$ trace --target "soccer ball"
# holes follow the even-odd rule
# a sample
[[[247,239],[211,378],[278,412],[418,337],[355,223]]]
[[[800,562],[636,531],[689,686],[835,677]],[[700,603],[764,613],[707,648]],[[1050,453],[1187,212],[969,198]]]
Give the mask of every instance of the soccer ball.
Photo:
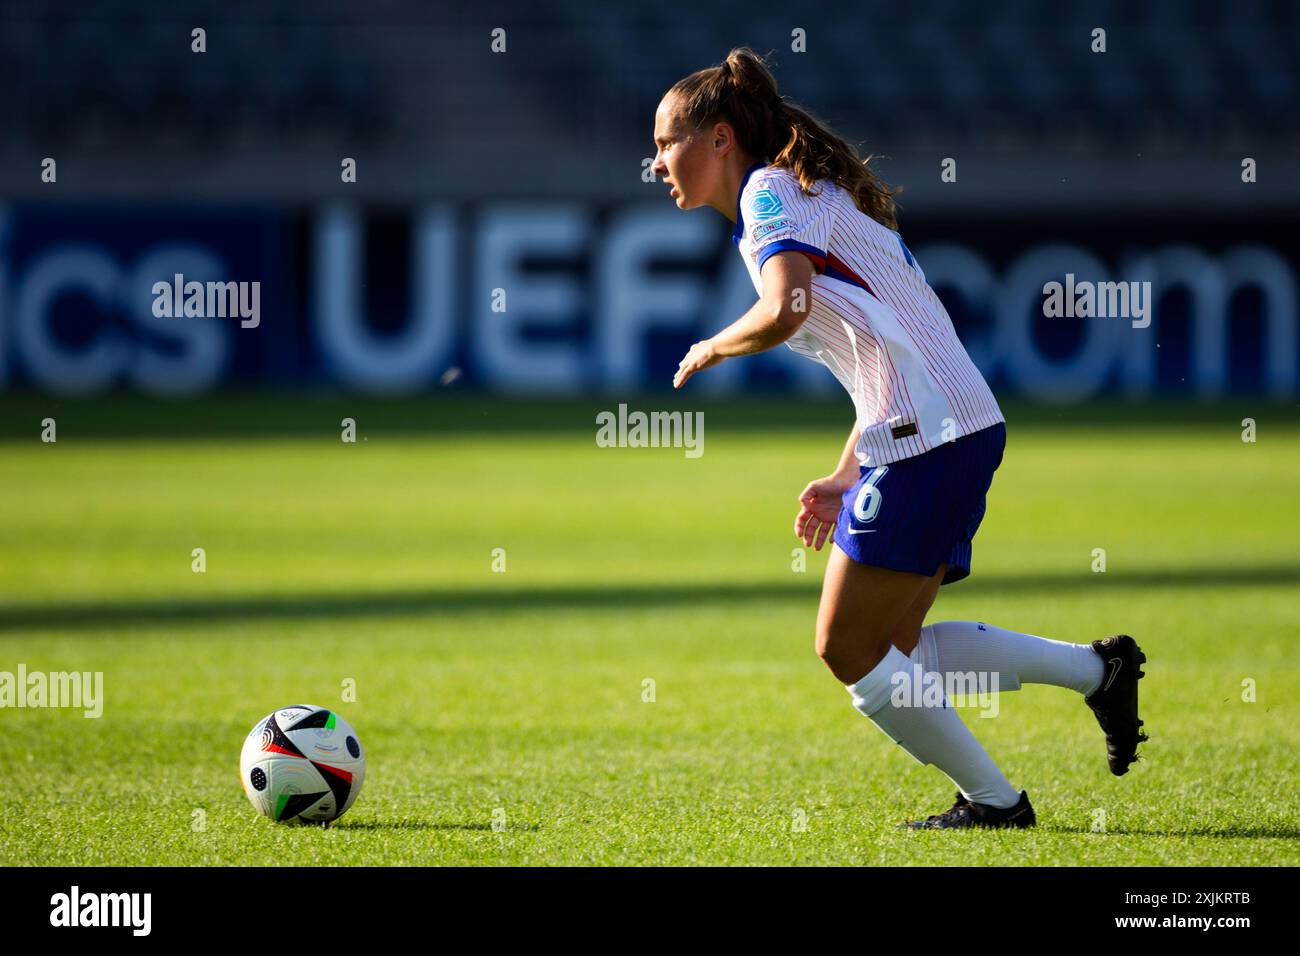
[[[313,705],[293,705],[276,711],[257,723],[245,740],[241,755],[241,780],[246,796],[260,813],[280,823],[324,823],[337,819],[352,805],[363,784],[366,760],[358,736],[346,720],[333,711]]]

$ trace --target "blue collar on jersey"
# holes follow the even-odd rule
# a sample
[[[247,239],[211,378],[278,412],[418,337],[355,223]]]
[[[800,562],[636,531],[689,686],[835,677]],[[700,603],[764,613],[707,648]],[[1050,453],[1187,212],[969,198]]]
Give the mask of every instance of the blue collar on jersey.
[[[768,164],[763,161],[758,161],[747,170],[742,180],[737,197],[737,211],[736,222],[732,237],[733,242],[738,245],[744,233],[744,223],[741,211],[741,199],[744,189],[753,173],[759,169],[764,167]]]

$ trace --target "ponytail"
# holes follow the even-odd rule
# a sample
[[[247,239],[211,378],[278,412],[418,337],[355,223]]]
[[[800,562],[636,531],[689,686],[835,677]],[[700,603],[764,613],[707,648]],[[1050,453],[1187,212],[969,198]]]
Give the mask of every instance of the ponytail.
[[[874,156],[860,158],[855,149],[836,133],[800,107],[784,100],[778,93],[776,81],[763,59],[747,46],[732,49],[722,64],[692,73],[670,88],[679,112],[697,128],[719,119],[732,123],[740,146],[751,155],[792,171],[804,192],[810,194],[816,180],[829,180],[846,189],[862,212],[890,229],[897,229],[895,196],[901,189],[888,186],[869,165]]]

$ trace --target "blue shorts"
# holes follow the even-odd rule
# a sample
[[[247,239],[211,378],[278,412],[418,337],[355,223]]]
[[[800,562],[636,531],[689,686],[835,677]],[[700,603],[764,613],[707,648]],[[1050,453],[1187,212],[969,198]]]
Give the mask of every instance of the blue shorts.
[[[944,561],[949,565],[942,584],[963,580],[970,572],[973,538],[984,516],[987,492],[1004,455],[1006,427],[1001,423],[936,447],[920,455],[875,467],[861,467],[859,480],[845,493],[832,539],[854,562],[932,577]]]

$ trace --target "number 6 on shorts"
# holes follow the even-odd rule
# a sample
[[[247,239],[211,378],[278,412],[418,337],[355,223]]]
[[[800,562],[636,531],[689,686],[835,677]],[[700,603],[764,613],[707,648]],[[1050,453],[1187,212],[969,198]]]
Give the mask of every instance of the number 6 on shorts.
[[[853,509],[854,516],[857,521],[863,524],[871,523],[877,517],[882,501],[883,495],[877,484],[888,473],[888,466],[882,465],[875,468],[867,477],[855,501]]]

